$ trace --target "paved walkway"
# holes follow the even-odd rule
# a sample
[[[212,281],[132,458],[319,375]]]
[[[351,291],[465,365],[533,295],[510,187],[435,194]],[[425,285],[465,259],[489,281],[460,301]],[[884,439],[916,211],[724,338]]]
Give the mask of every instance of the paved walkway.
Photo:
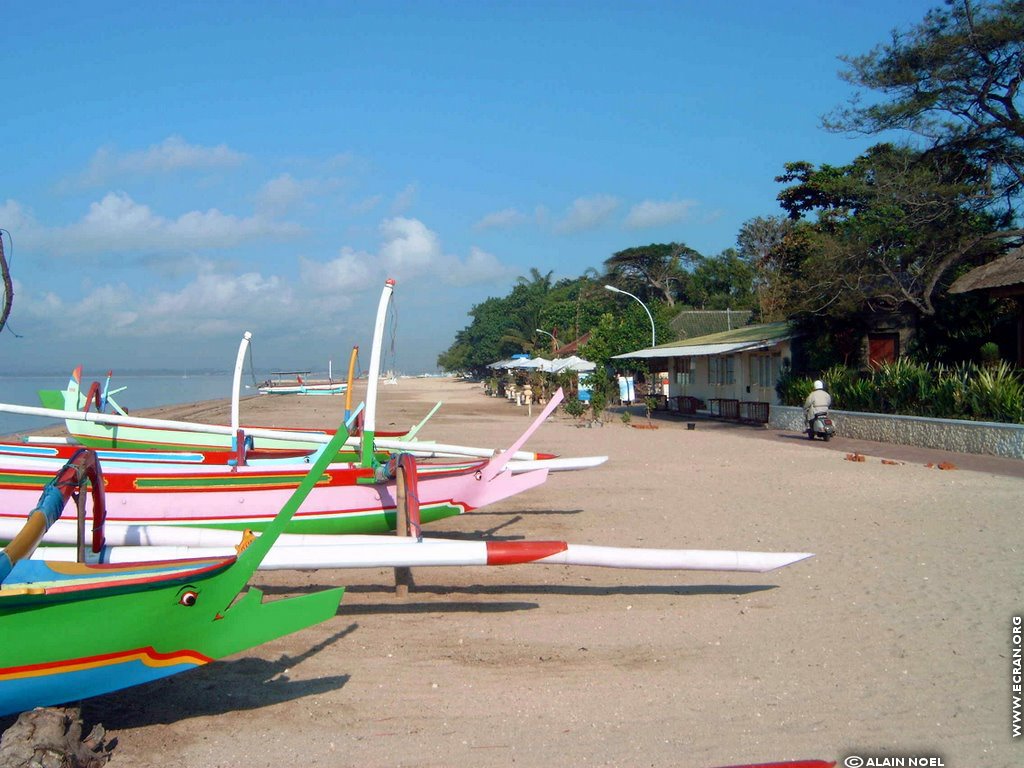
[[[700,416],[672,416],[656,412],[651,417],[660,424],[675,424],[681,429],[686,429],[686,422],[696,422],[696,429],[725,429],[755,439],[778,441],[802,445],[809,450],[829,450],[847,453],[857,453],[882,459],[927,465],[951,464],[960,470],[983,472],[997,475],[1024,478],[1024,460],[980,454],[963,453],[905,445],[834,436],[828,443],[820,440],[811,441],[803,433],[722,421]]]

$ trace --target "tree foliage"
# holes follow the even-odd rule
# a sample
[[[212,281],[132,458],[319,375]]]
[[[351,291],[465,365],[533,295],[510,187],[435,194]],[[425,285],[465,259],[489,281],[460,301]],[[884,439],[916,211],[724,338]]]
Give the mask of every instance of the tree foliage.
[[[968,204],[985,175],[969,158],[955,151],[922,151],[880,143],[846,166],[814,166],[806,162],[790,163],[777,181],[792,184],[779,194],[780,204],[795,222],[814,214],[812,222],[790,228],[775,247],[775,255],[790,284],[789,309],[796,313],[831,314],[910,311],[919,316],[934,316],[936,298],[948,284],[950,270],[959,264],[990,258],[994,244],[991,237],[998,222]]]
[[[989,260],[1024,239],[1016,218],[1024,182],[1024,121],[1020,113],[1020,89],[1024,74],[1024,0],[947,0],[944,6],[929,12],[921,22],[862,56],[847,57],[844,77],[859,89],[856,99],[824,119],[830,130],[872,134],[900,129],[916,140],[915,146],[880,143],[845,165],[788,164],[777,180],[786,185],[778,199],[788,217],[754,218],[742,226],[733,249],[708,259],[681,242],[656,243],[619,250],[603,262],[604,271],[552,284],[551,277],[535,270],[503,299],[489,299],[471,310],[473,321],[439,360],[447,367],[479,367],[510,353],[548,348],[539,328],[576,339],[591,329],[590,356],[602,359],[649,344],[649,327],[641,308],[602,289],[606,282],[639,297],[657,318],[677,305],[707,308],[756,308],[762,322],[788,318],[829,346],[814,362],[834,360],[856,365],[863,334],[880,314],[917,326],[917,349],[923,354],[952,354],[968,351],[993,330],[996,304],[984,297],[947,297],[945,290],[958,273]]]
[[[922,22],[906,32],[894,32],[891,41],[863,55],[843,58],[849,67],[842,76],[860,89],[882,93],[884,99],[863,107],[858,98],[825,119],[825,126],[833,130],[874,134],[894,129],[903,129],[924,138],[932,147],[968,156],[986,174],[983,199],[987,205],[999,207],[1012,217],[1024,183],[1024,124],[1020,112],[1020,89],[1024,73],[1024,0],[947,0],[945,7],[929,11]]]
[[[628,248],[615,253],[604,262],[607,279],[617,286],[636,294],[643,300],[659,299],[670,306],[674,306],[680,285],[687,280],[687,267],[697,264],[701,257],[699,253],[686,245],[674,242],[666,244],[654,244]]]
[[[712,310],[741,309],[751,309],[755,306],[754,283],[755,270],[750,261],[734,249],[729,248],[714,258],[700,258],[690,276],[685,302],[697,308]]]
[[[773,322],[786,319],[788,307],[787,297],[789,290],[784,245],[785,239],[795,226],[789,218],[781,216],[771,217],[754,217],[743,224],[737,237],[738,254],[749,263],[753,272],[753,287],[760,322]]]

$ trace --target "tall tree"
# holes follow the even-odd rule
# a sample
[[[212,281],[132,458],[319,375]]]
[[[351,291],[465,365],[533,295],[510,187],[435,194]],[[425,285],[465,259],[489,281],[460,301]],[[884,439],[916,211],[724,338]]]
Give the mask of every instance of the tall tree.
[[[990,239],[996,224],[994,217],[974,210],[969,204],[986,173],[958,151],[924,151],[884,144],[875,146],[848,166],[815,166],[805,163],[788,163],[778,182],[796,182],[779,193],[780,203],[794,221],[816,213],[814,225],[796,228],[785,239],[779,256],[788,260],[796,310],[816,314],[844,312],[912,310],[923,317],[935,315],[935,298],[942,291],[951,269],[959,264],[988,257],[982,245],[994,246]]]
[[[704,309],[718,310],[733,309],[752,309],[754,304],[753,285],[754,271],[750,262],[739,254],[735,249],[729,248],[713,258],[702,258],[693,270],[690,282],[690,298],[694,305]]]
[[[947,0],[945,7],[929,11],[922,22],[906,32],[894,32],[891,41],[863,55],[843,58],[848,66],[842,77],[861,89],[880,92],[885,99],[862,107],[859,92],[850,104],[825,118],[825,126],[833,130],[874,134],[894,129],[903,129],[924,138],[930,146],[967,155],[987,174],[982,199],[987,206],[1001,210],[1002,225],[1007,225],[1016,210],[1024,183],[1024,121],[1021,116],[1020,90],[1024,72],[1024,0]]]
[[[520,276],[510,295],[506,299],[507,314],[505,319],[506,327],[501,339],[505,345],[515,347],[517,351],[534,352],[538,347],[536,329],[540,323],[542,311],[552,288],[552,270],[543,275],[537,268],[531,268],[529,277]]]
[[[679,285],[687,279],[686,267],[695,265],[700,259],[700,253],[683,244],[670,243],[633,247],[615,253],[604,262],[607,277],[612,282],[645,298],[662,300],[670,306],[674,306],[679,290]]]
[[[737,238],[737,247],[740,255],[750,263],[754,271],[754,290],[757,300],[760,320],[765,323],[785,319],[787,312],[786,298],[788,291],[786,272],[784,241],[793,228],[793,222],[785,216],[755,217],[742,225]]]

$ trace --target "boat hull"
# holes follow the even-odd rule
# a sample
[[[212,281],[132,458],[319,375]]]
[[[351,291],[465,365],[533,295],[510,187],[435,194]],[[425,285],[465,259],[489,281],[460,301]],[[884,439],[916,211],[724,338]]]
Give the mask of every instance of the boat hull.
[[[238,580],[249,578],[246,567],[236,574],[237,562],[232,557],[204,569],[203,565],[168,574],[157,573],[162,564],[130,567],[93,567],[89,573],[81,564],[53,564],[58,576],[71,576],[20,586],[8,578],[0,592],[0,622],[5,640],[0,646],[0,715],[83,699],[174,675],[333,617],[344,592],[341,588],[264,604],[259,590],[249,590],[232,606]],[[194,603],[186,606],[181,597],[187,590],[197,596]],[[88,587],[82,588],[82,580],[93,579]],[[76,581],[78,588],[63,586]]]
[[[144,473],[108,463],[103,466],[108,523],[129,525],[144,524],[184,525],[239,530],[262,530],[294,492],[310,467],[304,464],[270,471],[257,467],[224,468],[200,465],[181,471],[155,466]],[[388,532],[395,529],[397,494],[395,481],[374,482],[372,470],[348,467],[328,467],[286,528],[289,533],[327,534]],[[538,486],[547,479],[546,469],[517,473],[504,471],[490,477],[485,462],[465,465],[432,467],[423,464],[418,475],[422,522],[428,523],[476,509]],[[30,508],[54,472],[52,459],[9,459],[0,469],[0,519],[21,519],[24,509]],[[91,502],[86,505],[91,518]]]
[[[162,428],[98,423],[82,419],[65,419],[65,426],[71,436],[82,445],[95,448],[133,450],[182,451],[234,451],[233,436]],[[326,438],[333,434],[331,430],[287,430],[291,432],[304,431],[321,438],[317,441],[264,437],[253,437],[253,448],[262,451],[315,451]],[[80,407],[77,392],[53,390],[41,390],[38,395],[44,407],[76,412]]]

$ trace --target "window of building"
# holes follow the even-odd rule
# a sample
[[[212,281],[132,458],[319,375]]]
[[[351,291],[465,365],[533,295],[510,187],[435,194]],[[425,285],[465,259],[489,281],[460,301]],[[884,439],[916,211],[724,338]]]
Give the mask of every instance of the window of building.
[[[708,379],[708,383],[714,385],[722,385],[733,384],[735,379],[735,356],[730,355],[722,357],[718,356],[713,356],[709,358]]]
[[[777,381],[781,355],[760,354],[751,356],[749,360],[750,367],[749,378],[751,385],[763,387],[773,387]]]
[[[677,358],[676,369],[676,382],[679,386],[692,385],[695,381],[695,367],[693,364],[693,359],[689,357]]]

